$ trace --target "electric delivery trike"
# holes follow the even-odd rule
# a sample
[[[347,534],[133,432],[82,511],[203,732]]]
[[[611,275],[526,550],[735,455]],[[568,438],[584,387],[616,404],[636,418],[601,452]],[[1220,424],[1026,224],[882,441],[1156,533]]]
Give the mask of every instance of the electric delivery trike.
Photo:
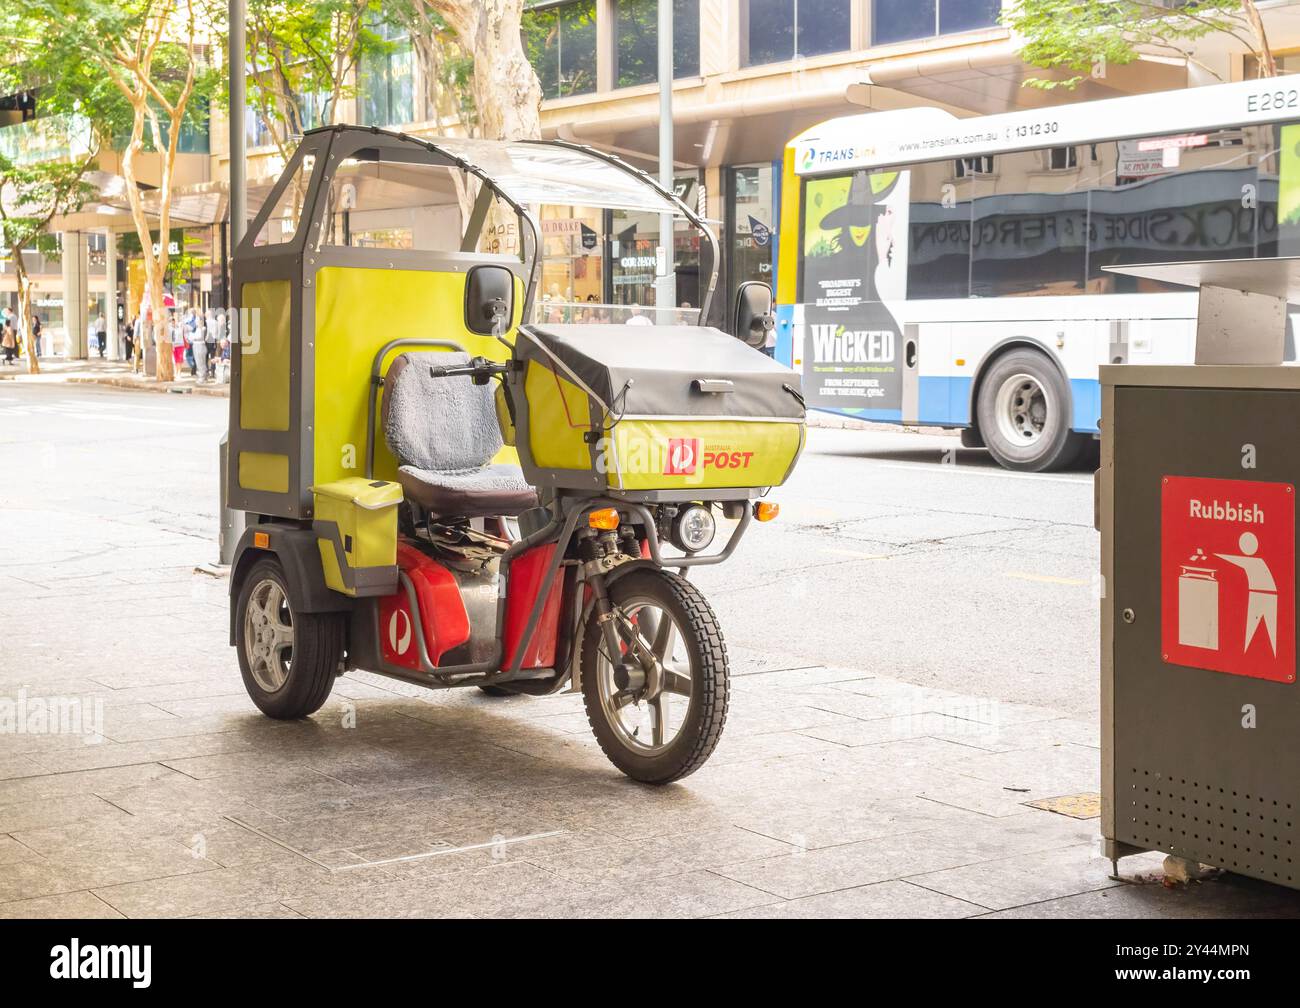
[[[751,525],[778,513],[765,495],[788,477],[805,443],[804,410],[798,376],[756,350],[770,325],[770,292],[759,284],[741,288],[731,334],[700,324],[630,313],[637,324],[531,322],[543,247],[537,207],[603,208],[684,218],[697,230],[711,259],[700,318],[706,317],[717,273],[716,241],[706,223],[677,197],[619,158],[563,142],[430,141],[369,128],[338,126],[308,132],[250,225],[233,258],[233,299],[239,327],[233,347],[227,505],[247,518],[231,567],[230,636],[250,698],[271,718],[303,718],[322,707],[337,676],[355,668],[432,688],[475,686],[493,696],[581,691],[595,737],[615,767],[641,782],[666,783],[699,769],[719,741],[728,706],[728,657],[714,612],[688,576],[692,567],[727,560]],[[735,523],[724,545],[712,548],[719,516]]]

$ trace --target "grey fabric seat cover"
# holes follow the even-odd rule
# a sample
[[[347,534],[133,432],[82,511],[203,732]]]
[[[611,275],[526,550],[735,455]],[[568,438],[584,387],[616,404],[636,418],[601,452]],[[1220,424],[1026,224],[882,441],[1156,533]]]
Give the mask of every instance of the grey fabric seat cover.
[[[494,404],[492,384],[476,386],[470,377],[432,377],[430,367],[463,365],[470,359],[466,353],[429,352],[399,354],[385,376],[381,418],[387,443],[400,464],[398,478],[407,496],[436,515],[463,517],[516,514],[536,504],[536,493],[524,480],[519,467],[490,463],[503,444]]]

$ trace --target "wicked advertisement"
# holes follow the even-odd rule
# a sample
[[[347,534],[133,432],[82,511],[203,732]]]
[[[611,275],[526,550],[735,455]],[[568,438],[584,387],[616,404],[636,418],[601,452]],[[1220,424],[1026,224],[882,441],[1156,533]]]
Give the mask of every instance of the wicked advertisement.
[[[859,171],[841,176],[807,180],[805,190],[802,290],[803,311],[802,344],[795,356],[802,359],[804,393],[809,404],[838,410],[899,409],[902,389],[902,332],[889,303],[906,297],[908,212],[908,173]]]

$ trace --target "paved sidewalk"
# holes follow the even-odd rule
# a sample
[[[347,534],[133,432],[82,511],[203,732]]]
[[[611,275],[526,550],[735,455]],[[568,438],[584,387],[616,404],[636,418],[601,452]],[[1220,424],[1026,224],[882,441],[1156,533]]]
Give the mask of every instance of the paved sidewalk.
[[[35,375],[28,374],[25,359],[18,362],[17,366],[0,368],[0,381],[9,380],[20,382],[47,383],[86,383],[140,391],[192,393],[228,397],[231,386],[213,381],[198,383],[184,370],[173,382],[160,382],[150,376],[134,373],[128,363],[96,358],[70,361],[60,357],[40,359],[40,373]]]
[[[244,693],[227,635],[226,583],[193,571],[213,557],[216,489],[211,430],[194,417],[219,413],[220,403],[155,403],[156,414],[123,416],[104,441],[60,434],[55,413],[14,411],[0,427],[0,470],[25,476],[0,483],[4,544],[0,568],[0,916],[604,916],[1300,916],[1300,893],[1232,878],[1167,890],[1156,879],[1160,857],[1147,854],[1121,863],[1128,884],[1114,881],[1097,848],[1097,822],[1035,807],[1066,796],[1085,817],[1098,786],[1097,725],[1038,705],[999,703],[968,693],[917,686],[878,672],[905,667],[900,643],[845,647],[842,665],[767,658],[763,633],[728,622],[734,688],[724,741],[703,770],[679,784],[656,790],[626,781],[598,752],[577,697],[491,699],[472,689],[435,694],[364,674],[346,675],[323,710],[310,720],[277,724],[259,715]],[[179,405],[197,407],[182,423],[173,414]],[[798,604],[771,591],[774,605]]]

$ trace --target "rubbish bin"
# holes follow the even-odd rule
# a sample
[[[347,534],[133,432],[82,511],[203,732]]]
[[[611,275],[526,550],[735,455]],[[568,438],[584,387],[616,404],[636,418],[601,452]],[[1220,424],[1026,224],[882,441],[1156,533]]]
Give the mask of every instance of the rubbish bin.
[[[1103,585],[1101,621],[1101,710],[1102,830],[1105,852],[1112,860],[1150,849],[1300,889],[1300,687],[1296,683],[1296,489],[1300,484],[1300,367],[1282,367],[1287,300],[1300,300],[1300,261],[1251,261],[1245,271],[1231,261],[1124,267],[1115,271],[1200,288],[1194,365],[1111,365],[1102,367],[1102,449],[1097,491]]]

